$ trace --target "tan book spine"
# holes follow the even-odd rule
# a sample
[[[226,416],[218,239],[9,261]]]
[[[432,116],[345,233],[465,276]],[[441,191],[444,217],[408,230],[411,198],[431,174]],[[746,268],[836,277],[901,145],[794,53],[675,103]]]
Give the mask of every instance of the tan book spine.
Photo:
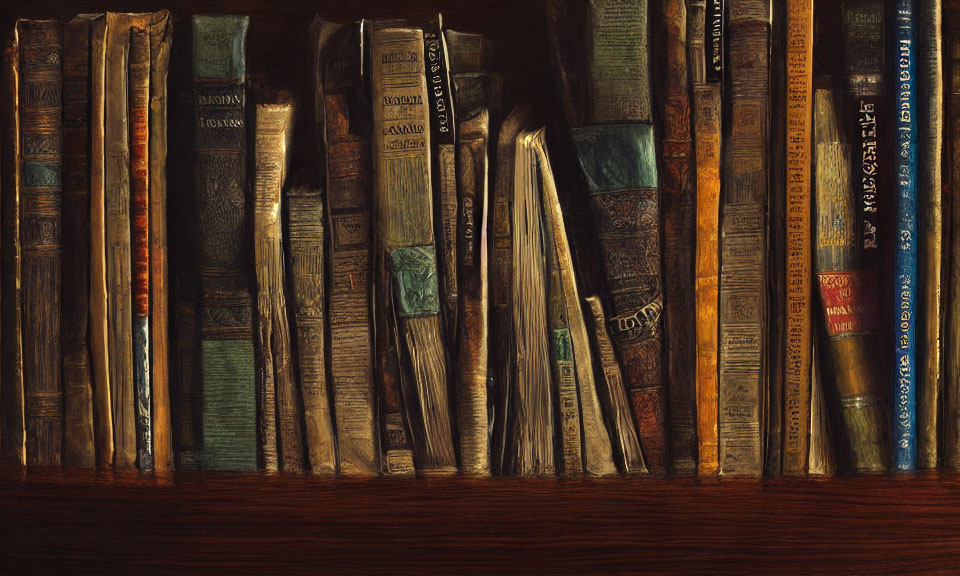
[[[833,476],[836,470],[836,466],[833,445],[833,438],[830,433],[829,416],[826,399],[823,388],[824,384],[821,370],[816,332],[811,332],[812,343],[810,357],[811,381],[810,432],[808,459],[808,473],[812,476]]]
[[[789,476],[804,475],[807,470],[810,433],[812,296],[811,215],[812,82],[813,56],[813,0],[789,0],[787,7],[786,130],[786,276],[786,320],[784,394],[784,416],[782,464],[783,474]]]

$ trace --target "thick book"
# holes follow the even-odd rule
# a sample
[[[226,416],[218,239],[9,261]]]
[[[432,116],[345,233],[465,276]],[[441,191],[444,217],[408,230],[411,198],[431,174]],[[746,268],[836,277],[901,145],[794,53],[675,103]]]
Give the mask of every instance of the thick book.
[[[60,347],[61,230],[62,94],[62,29],[54,20],[18,20],[16,28],[20,59],[19,108],[20,166],[20,200],[21,288],[22,356],[26,442],[26,464],[31,465],[61,465],[63,449],[63,398]]]
[[[766,354],[767,320],[767,236],[766,215],[768,203],[769,44],[770,4],[761,0],[749,0],[730,6],[727,28],[729,39],[729,117],[728,136],[724,148],[723,179],[725,186],[721,218],[720,323],[718,417],[719,441],[719,474],[726,476],[759,476],[763,470],[763,409],[767,378]]]
[[[687,18],[685,0],[665,0],[662,5],[662,23],[664,32],[665,66],[664,92],[661,98],[662,147],[662,219],[664,292],[664,317],[667,353],[669,467],[672,474],[695,475],[697,470],[696,407],[696,336],[694,272],[696,219],[695,208],[695,176],[691,118],[691,100],[687,61]]]
[[[246,16],[193,16],[192,21],[194,123],[194,184],[199,236],[199,271],[200,389],[200,440],[203,448],[198,463],[206,469],[245,471],[258,469],[255,355],[248,226],[250,222],[247,174],[247,153],[245,41],[249,20]]]
[[[64,288],[61,297],[61,335],[64,400],[64,466],[90,468],[96,466],[96,450],[94,435],[93,393],[88,339],[89,311],[89,272],[90,268],[89,245],[90,138],[89,129],[90,107],[90,48],[92,15],[79,15],[64,25],[63,99],[63,207],[62,232],[64,240],[61,277]]]
[[[885,433],[887,423],[883,410],[881,368],[875,360],[881,356],[879,313],[879,296],[875,270],[859,268],[857,246],[856,199],[851,186],[851,147],[840,134],[835,90],[818,88],[814,93],[815,173],[816,205],[816,269],[825,338],[826,360],[822,371],[833,381],[849,450],[849,463],[858,473],[876,473],[885,471],[887,466]]]
[[[377,421],[375,410],[375,395],[372,302],[372,187],[370,175],[370,156],[369,109],[363,90],[362,43],[362,24],[343,26],[330,41],[322,56],[324,70],[321,94],[323,99],[321,132],[325,146],[327,209],[329,236],[329,286],[330,384],[333,394],[339,473],[345,476],[372,476],[380,473]]]
[[[918,211],[917,178],[918,119],[914,112],[917,101],[917,21],[913,0],[897,0],[896,10],[893,70],[895,79],[896,101],[894,114],[896,130],[894,164],[896,188],[896,221],[893,251],[894,259],[894,324],[893,413],[892,460],[894,469],[898,471],[916,470],[917,462],[916,397],[917,377],[916,346],[918,286]]]
[[[150,278],[149,213],[150,209],[149,188],[149,89],[150,67],[150,37],[147,29],[132,28],[130,32],[128,71],[129,105],[130,202],[132,273],[131,295],[133,300],[133,375],[135,404],[137,463],[141,471],[153,470],[152,413],[152,400],[150,374]]]
[[[408,414],[418,472],[425,475],[454,473],[457,469],[448,399],[449,370],[444,327],[440,314],[436,250],[434,233],[429,121],[422,31],[415,29],[371,26],[371,100],[373,104],[373,155],[375,200],[379,245],[389,253],[404,370],[408,371],[409,395],[418,409]]]
[[[301,403],[295,371],[287,306],[281,218],[281,194],[286,176],[289,150],[292,143],[294,103],[292,93],[261,82],[252,87],[253,100],[254,167],[253,182],[254,206],[253,225],[254,265],[257,287],[257,386],[259,435],[262,466],[268,471],[303,472],[303,449]]]
[[[944,309],[944,299],[942,295],[943,226],[942,179],[942,137],[943,132],[942,111],[943,105],[941,7],[941,0],[920,0],[917,4],[919,11],[919,47],[917,67],[917,90],[919,95],[918,146],[918,229],[920,234],[919,279],[921,291],[918,304],[920,321],[917,347],[918,359],[917,399],[918,468],[937,468],[939,461],[940,393],[942,385],[942,352]]]
[[[688,17],[688,59],[693,90],[692,95],[696,176],[696,244],[695,267],[696,376],[698,475],[705,476],[716,475],[718,468],[718,423],[717,419],[719,306],[719,217],[723,87],[721,81],[709,81],[708,70],[707,38],[714,39],[713,30],[706,27],[707,6],[705,0],[691,0]],[[711,6],[722,3],[718,0],[711,0]]]
[[[803,475],[807,471],[810,440],[812,325],[811,214],[812,195],[811,176],[813,87],[813,0],[791,0],[787,5],[786,19],[788,66],[786,72],[786,216],[785,260],[786,280],[785,308],[786,314],[784,348],[782,473],[789,476]]]

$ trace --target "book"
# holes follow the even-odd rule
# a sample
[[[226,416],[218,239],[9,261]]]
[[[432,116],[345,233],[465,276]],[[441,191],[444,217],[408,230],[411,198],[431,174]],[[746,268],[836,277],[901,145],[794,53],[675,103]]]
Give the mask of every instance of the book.
[[[914,12],[912,0],[899,0],[896,4],[894,75],[896,79],[895,140],[894,171],[896,175],[896,224],[894,250],[894,314],[895,320],[893,393],[893,468],[898,471],[913,471],[917,465],[916,399],[916,347],[918,259],[917,136],[918,118],[912,112],[916,107],[917,18]]]
[[[429,121],[422,31],[408,28],[373,27],[371,31],[371,99],[373,103],[373,159],[379,244],[389,255],[404,369],[408,371],[409,394],[418,409],[408,414],[418,472],[425,475],[455,473],[456,467],[448,394],[449,371],[443,324],[440,317],[435,240],[434,236]]]
[[[827,355],[823,371],[829,373],[835,387],[849,449],[849,463],[858,473],[876,473],[885,471],[887,465],[885,432],[886,424],[881,393],[880,366],[874,361],[880,354],[879,296],[875,270],[859,268],[857,244],[856,201],[851,185],[851,146],[842,138],[838,116],[835,89],[819,88],[814,91],[814,107],[816,218],[816,268]]]
[[[18,104],[20,148],[20,196],[21,294],[22,356],[27,465],[58,466],[62,463],[63,441],[63,394],[61,372],[60,306],[62,238],[61,234],[62,102],[62,30],[58,22],[51,20],[21,20],[17,21],[15,34],[19,43],[20,75]]]
[[[133,301],[132,333],[133,337],[133,378],[135,398],[137,464],[141,471],[151,471],[153,467],[152,416],[152,401],[150,371],[150,270],[149,213],[150,209],[149,186],[149,90],[150,68],[150,38],[147,28],[131,28],[128,63],[130,158],[130,238],[132,261],[132,277],[131,294]]]
[[[256,391],[253,314],[253,299],[251,294],[248,225],[250,218],[248,211],[245,64],[245,43],[249,19],[245,16],[194,16],[192,20],[193,84],[195,120],[194,180],[199,242],[199,290],[200,368],[201,382],[199,398],[201,451],[199,464],[207,470],[255,471],[258,466]]]
[[[253,83],[254,109],[254,168],[253,179],[254,209],[253,222],[254,266],[257,285],[258,416],[261,463],[266,470],[286,472],[303,472],[303,450],[301,400],[293,364],[293,354],[287,307],[281,219],[281,194],[286,176],[288,156],[292,141],[294,104],[292,93],[263,82]]]
[[[960,192],[960,169],[955,168],[960,162],[960,84],[960,11],[949,10],[945,23],[948,33],[947,47],[949,79],[947,84],[949,91],[946,114],[950,129],[945,156],[950,169],[948,185],[944,189],[950,193],[949,203],[949,217],[951,225],[949,271],[947,276],[949,291],[949,300],[945,333],[944,367],[945,371],[943,386],[942,458],[944,467],[955,469],[960,468],[960,256]]]
[[[707,9],[705,0],[692,0],[689,7],[688,28],[688,44],[690,75],[693,88],[692,94],[696,175],[696,250],[695,261],[696,377],[698,465],[697,475],[706,476],[716,475],[718,468],[718,429],[717,406],[718,384],[718,336],[719,332],[718,297],[720,263],[719,258],[719,219],[722,118],[722,75],[714,81],[708,81],[708,69],[707,38],[713,41],[720,31],[706,28]],[[711,4],[721,4],[721,0],[712,0]]]
[[[63,246],[61,280],[65,288],[61,295],[61,336],[64,401],[64,466],[90,468],[96,466],[96,448],[94,439],[93,394],[88,337],[89,287],[90,260],[89,247],[90,136],[89,131],[90,103],[90,52],[91,24],[96,15],[79,15],[64,26],[63,99],[63,209],[62,226]]]
[[[729,128],[724,150],[723,180],[726,185],[721,217],[721,247],[718,423],[719,435],[719,475],[756,476],[763,472],[763,409],[767,378],[766,354],[767,322],[767,249],[768,163],[767,142],[769,115],[769,37],[770,21],[769,2],[750,0],[730,6],[727,30],[729,37]]]
[[[587,35],[588,104],[587,123],[650,122],[652,117],[648,32],[648,4],[646,0],[590,0],[588,8]]]
[[[151,373],[153,452],[154,468],[157,474],[168,474],[173,468],[173,439],[170,389],[169,290],[167,223],[167,82],[172,39],[172,26],[169,11],[163,10],[154,13],[149,26],[150,36],[150,63],[149,196],[150,304]]]
[[[22,307],[22,288],[20,229],[20,203],[22,172],[21,162],[20,123],[20,70],[19,43],[16,35],[4,49],[3,98],[3,124],[0,128],[0,190],[2,194],[2,279],[1,314],[4,319],[0,327],[2,343],[2,370],[0,374],[0,396],[3,400],[0,424],[0,464],[26,465],[26,442],[22,344],[23,332],[21,313]]]
[[[812,201],[811,172],[813,87],[813,0],[793,0],[787,4],[787,51],[789,64],[786,71],[786,223],[786,308],[783,392],[784,419],[783,434],[782,471],[784,475],[803,475],[808,468],[811,434],[811,377],[812,333],[811,207]]]
[[[811,336],[812,343],[810,357],[811,378],[810,409],[810,432],[807,471],[810,476],[833,476],[836,472],[836,464],[833,443],[834,437],[831,433],[830,422],[826,396],[824,388],[824,380],[821,374],[820,352],[818,347],[819,339],[816,331],[812,331]]]
[[[919,16],[918,26],[919,44],[917,59],[919,110],[917,141],[919,147],[918,158],[918,225],[920,233],[919,277],[921,292],[918,297],[919,316],[917,394],[918,468],[937,468],[939,459],[940,393],[942,385],[942,326],[944,315],[944,305],[942,293],[943,228],[942,175],[942,107],[943,109],[941,7],[941,0],[922,0],[917,3]]]
[[[665,346],[667,351],[669,470],[676,475],[695,475],[697,468],[696,405],[696,337],[694,269],[696,220],[695,207],[695,176],[691,118],[691,100],[687,69],[687,17],[685,0],[663,0],[662,11],[665,86],[661,96],[662,148],[662,215]]]
[[[339,473],[344,476],[374,476],[380,471],[377,423],[375,409],[374,357],[371,309],[373,259],[372,248],[372,188],[370,176],[370,140],[368,108],[364,107],[363,81],[361,64],[364,23],[342,27],[331,40],[323,55],[323,140],[325,145],[327,208],[329,235],[329,286],[330,382],[333,394]]]

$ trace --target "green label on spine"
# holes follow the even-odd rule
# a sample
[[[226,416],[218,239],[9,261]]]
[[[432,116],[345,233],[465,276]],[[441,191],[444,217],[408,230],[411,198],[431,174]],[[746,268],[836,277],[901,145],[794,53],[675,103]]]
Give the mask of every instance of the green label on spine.
[[[403,317],[419,317],[439,314],[438,280],[434,246],[417,246],[392,249],[390,253],[392,267],[394,275],[398,314]]]

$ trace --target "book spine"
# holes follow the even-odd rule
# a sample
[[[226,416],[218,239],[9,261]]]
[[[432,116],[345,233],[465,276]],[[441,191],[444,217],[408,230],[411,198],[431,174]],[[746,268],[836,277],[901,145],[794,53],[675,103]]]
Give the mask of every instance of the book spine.
[[[725,17],[724,0],[704,0],[705,10],[705,25],[703,30],[706,49],[705,81],[713,83],[720,83],[724,82],[725,44],[724,38],[725,28]]]
[[[249,278],[251,270],[247,253],[248,196],[246,171],[247,153],[245,111],[245,42],[249,19],[244,16],[194,16],[192,21],[195,124],[195,189],[199,231],[200,343],[202,466],[215,470],[256,470],[258,461],[253,308]]]
[[[894,265],[895,280],[894,291],[896,330],[894,345],[894,388],[893,467],[899,471],[915,470],[917,463],[916,397],[916,334],[918,241],[917,230],[918,203],[917,196],[917,117],[913,112],[916,108],[916,55],[917,26],[912,0],[898,0],[896,22],[896,51],[895,70],[897,97],[897,108],[895,119],[897,133],[894,165],[897,191],[896,234]]]
[[[149,237],[149,89],[150,45],[149,32],[144,29],[131,29],[129,56],[129,71],[130,173],[131,251],[132,255],[133,345],[137,460],[140,470],[149,471],[153,469],[150,363],[150,260]]]
[[[588,11],[588,39],[589,99],[587,119],[589,123],[630,122],[652,122],[649,69],[648,22],[648,0],[590,0]]]
[[[693,149],[689,85],[687,70],[687,18],[685,0],[663,0],[666,61],[666,86],[662,106],[663,137],[661,142],[663,170],[662,183],[664,286],[669,412],[670,472],[681,475],[695,475],[697,468],[695,353],[696,343],[694,268],[695,223]]]
[[[296,346],[308,461],[312,475],[336,475],[336,446],[326,370],[326,322],[324,256],[324,208],[321,190],[305,186],[287,188],[286,196],[290,273],[292,287]]]
[[[20,210],[20,198],[22,190],[21,153],[19,118],[20,101],[19,92],[20,76],[19,43],[16,36],[4,52],[3,103],[3,124],[0,130],[0,184],[2,192],[2,276],[2,316],[5,320],[2,324],[2,370],[0,374],[0,396],[3,400],[0,424],[0,464],[26,465],[26,446],[22,344],[21,247],[19,234]]]
[[[696,184],[696,202],[695,309],[697,353],[696,372],[698,475],[705,476],[716,475],[718,468],[717,394],[718,344],[719,223],[722,98],[722,85],[719,81],[708,82],[708,59],[705,47],[714,39],[706,24],[706,0],[691,0],[688,21],[688,40],[689,64],[693,86],[693,115],[695,146]],[[720,0],[711,0],[711,5]]]
[[[812,476],[834,476],[836,472],[836,462],[832,440],[829,415],[824,387],[824,379],[821,373],[820,354],[818,347],[819,339],[816,332],[812,332],[812,338],[813,344],[811,348],[811,392],[809,457],[808,462],[808,474]]]
[[[88,341],[89,235],[90,146],[89,129],[89,102],[90,18],[77,17],[64,26],[63,100],[63,236],[65,240],[62,265],[62,283],[69,288],[62,293],[62,361],[64,396],[64,465],[72,467],[93,468],[96,463],[93,414],[93,398]]]
[[[20,20],[17,24],[20,47],[22,79],[19,96],[21,161],[21,211],[23,369],[27,465],[60,465],[63,447],[63,395],[61,375],[60,336],[61,227],[62,61],[61,29],[57,22],[46,20]]]
[[[944,311],[942,293],[943,226],[942,213],[942,110],[943,106],[942,63],[941,0],[919,0],[919,46],[918,63],[920,110],[918,142],[920,147],[919,192],[921,237],[920,274],[922,292],[920,299],[921,334],[918,345],[919,358],[918,399],[918,467],[926,469],[937,467],[940,453],[938,439],[942,360],[941,356],[943,315]]]
[[[418,419],[411,422],[418,471],[424,474],[454,473],[456,469],[448,400],[448,370],[443,327],[440,317],[430,178],[431,170],[429,122],[422,31],[412,29],[386,28],[375,30],[372,41],[373,151],[380,240],[390,257],[396,306],[404,352],[420,409]]]
[[[953,469],[960,469],[960,167],[960,91],[960,12],[951,7],[947,21],[949,31],[948,38],[948,71],[950,78],[949,86],[948,119],[950,131],[948,161],[951,168],[949,188],[951,194],[950,215],[951,224],[949,286],[949,318],[945,357],[947,368],[943,394],[943,456],[944,466]]]
[[[157,474],[168,474],[173,469],[173,441],[170,393],[169,338],[169,294],[167,232],[167,82],[172,35],[169,11],[161,11],[154,14],[150,24],[151,58],[150,76],[149,195],[150,305],[151,375],[154,467]]]
[[[803,475],[807,470],[810,434],[812,325],[811,246],[811,163],[812,138],[813,0],[792,0],[787,4],[786,137],[786,323],[784,393],[784,416],[782,470],[784,475]]]
[[[106,16],[96,18],[91,29],[90,52],[90,258],[90,348],[94,403],[94,416],[97,462],[99,468],[112,467],[115,454],[112,389],[110,382],[108,298],[106,256],[106,144],[105,140],[106,92],[106,45],[107,25]]]

